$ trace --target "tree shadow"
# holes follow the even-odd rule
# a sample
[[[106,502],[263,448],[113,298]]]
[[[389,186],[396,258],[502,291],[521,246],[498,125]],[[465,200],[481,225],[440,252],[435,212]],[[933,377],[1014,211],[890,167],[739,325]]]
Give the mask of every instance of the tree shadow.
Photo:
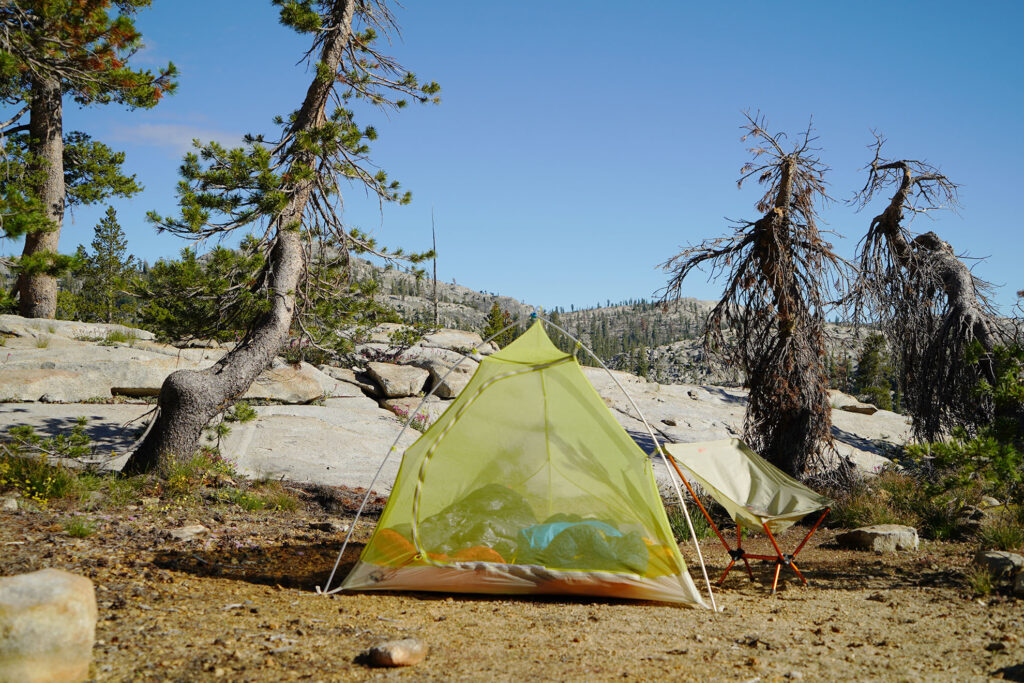
[[[741,405],[745,405],[747,402],[747,396],[738,396],[730,393],[724,388],[710,385],[701,387],[705,392],[717,398],[723,402]]]
[[[872,453],[884,457],[892,457],[895,447],[890,443],[880,439],[870,439],[856,435],[851,432],[841,429],[833,425],[831,430],[833,438],[842,443],[853,447],[859,450]]]
[[[1019,663],[1017,664],[1005,666],[990,673],[990,676],[997,678],[1001,678],[1008,681],[1024,681],[1024,663]]]
[[[326,583],[340,551],[342,542],[319,543],[286,542],[280,544],[252,547],[227,548],[223,547],[207,550],[166,550],[157,552],[154,558],[154,565],[167,570],[185,573],[200,577],[212,577],[256,584],[312,591]],[[365,544],[361,542],[350,542],[338,566],[332,587],[336,587],[356,564]]]
[[[805,554],[798,554],[795,563],[808,581],[808,588],[841,591],[877,591],[869,599],[888,602],[898,596],[888,596],[884,591],[924,587],[957,589],[963,586],[959,572],[946,569],[927,569],[917,564],[886,564],[868,560],[864,552],[840,549],[831,540],[804,549]],[[716,582],[730,560],[721,544],[704,550],[705,564],[709,577]],[[755,582],[770,591],[775,565],[773,561],[751,561]],[[765,537],[761,536],[743,540],[743,548],[751,554],[774,555],[774,551]],[[721,588],[728,589],[749,586],[748,577],[742,563],[737,563]],[[790,552],[799,539],[796,534],[785,534],[778,540],[783,552]],[[780,582],[784,579],[799,583],[792,569],[782,568]],[[684,553],[688,566],[697,567],[695,559]]]

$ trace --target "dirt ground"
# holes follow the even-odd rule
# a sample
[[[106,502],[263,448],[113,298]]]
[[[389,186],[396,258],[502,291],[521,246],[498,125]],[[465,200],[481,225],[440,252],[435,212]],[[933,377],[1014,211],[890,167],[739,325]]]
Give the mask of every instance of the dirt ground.
[[[412,680],[634,680],[727,681],[820,680],[925,681],[1024,680],[1024,602],[1003,596],[974,597],[962,578],[974,549],[968,544],[924,543],[918,552],[884,556],[832,548],[833,531],[823,528],[798,558],[811,584],[803,588],[790,574],[775,597],[769,594],[769,565],[756,565],[756,582],[735,571],[716,594],[723,613],[659,604],[552,598],[515,599],[423,593],[316,595],[314,587],[325,582],[344,535],[328,522],[346,523],[345,515],[330,516],[320,511],[247,513],[236,508],[178,509],[160,502],[108,512],[26,511],[0,513],[0,576],[53,566],[86,575],[95,582],[100,613],[92,672],[96,681],[234,681],[407,679]],[[410,636],[424,641],[431,650],[424,663],[405,669],[372,669],[357,661],[359,654],[379,641]],[[186,543],[169,539],[166,530],[197,522],[209,527],[211,533]],[[64,526],[73,513],[94,521],[97,531],[84,539],[69,536]],[[725,566],[726,556],[714,538],[702,546],[713,578]],[[366,540],[374,522],[371,518],[356,528],[357,540]],[[342,571],[354,561],[361,547],[357,542],[343,562]],[[699,582],[692,547],[686,555]],[[797,528],[785,538],[792,544],[800,532]]]

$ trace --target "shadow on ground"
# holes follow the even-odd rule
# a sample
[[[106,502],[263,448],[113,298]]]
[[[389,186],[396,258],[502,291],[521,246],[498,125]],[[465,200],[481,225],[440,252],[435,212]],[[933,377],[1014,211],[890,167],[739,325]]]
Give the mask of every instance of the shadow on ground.
[[[164,569],[205,577],[215,577],[257,584],[313,591],[325,584],[337,559],[341,546],[340,542],[327,544],[317,543],[286,542],[282,544],[261,547],[219,548],[206,551],[170,550],[157,552],[153,564]],[[364,547],[363,543],[350,542],[336,572],[332,587],[336,587],[353,567]]]

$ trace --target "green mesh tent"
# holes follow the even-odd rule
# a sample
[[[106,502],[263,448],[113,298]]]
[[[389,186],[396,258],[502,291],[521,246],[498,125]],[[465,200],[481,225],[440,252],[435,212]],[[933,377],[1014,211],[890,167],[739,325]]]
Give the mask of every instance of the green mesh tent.
[[[484,358],[469,383],[444,414],[405,452],[391,495],[370,541],[342,585],[342,590],[410,590],[507,594],[570,594],[657,600],[705,607],[675,542],[654,479],[650,459],[625,432],[583,374],[574,356],[555,348],[539,321],[504,350]]]

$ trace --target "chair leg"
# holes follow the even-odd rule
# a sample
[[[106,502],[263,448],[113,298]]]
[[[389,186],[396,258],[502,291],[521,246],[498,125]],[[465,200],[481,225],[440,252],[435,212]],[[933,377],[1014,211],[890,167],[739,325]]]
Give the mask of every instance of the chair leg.
[[[749,577],[751,581],[754,581],[754,576],[749,562],[744,556],[743,560]]]
[[[800,579],[803,585],[807,586],[807,581],[797,566],[792,560],[789,565]]]
[[[792,555],[795,557],[808,541],[830,511],[830,508],[826,508],[811,529],[793,552]]]
[[[774,576],[772,586],[772,594],[775,594],[780,573],[782,565],[781,559],[780,561],[776,561],[775,568]]]
[[[717,583],[718,586],[721,587],[736,561],[735,559],[732,559],[727,566]]]

